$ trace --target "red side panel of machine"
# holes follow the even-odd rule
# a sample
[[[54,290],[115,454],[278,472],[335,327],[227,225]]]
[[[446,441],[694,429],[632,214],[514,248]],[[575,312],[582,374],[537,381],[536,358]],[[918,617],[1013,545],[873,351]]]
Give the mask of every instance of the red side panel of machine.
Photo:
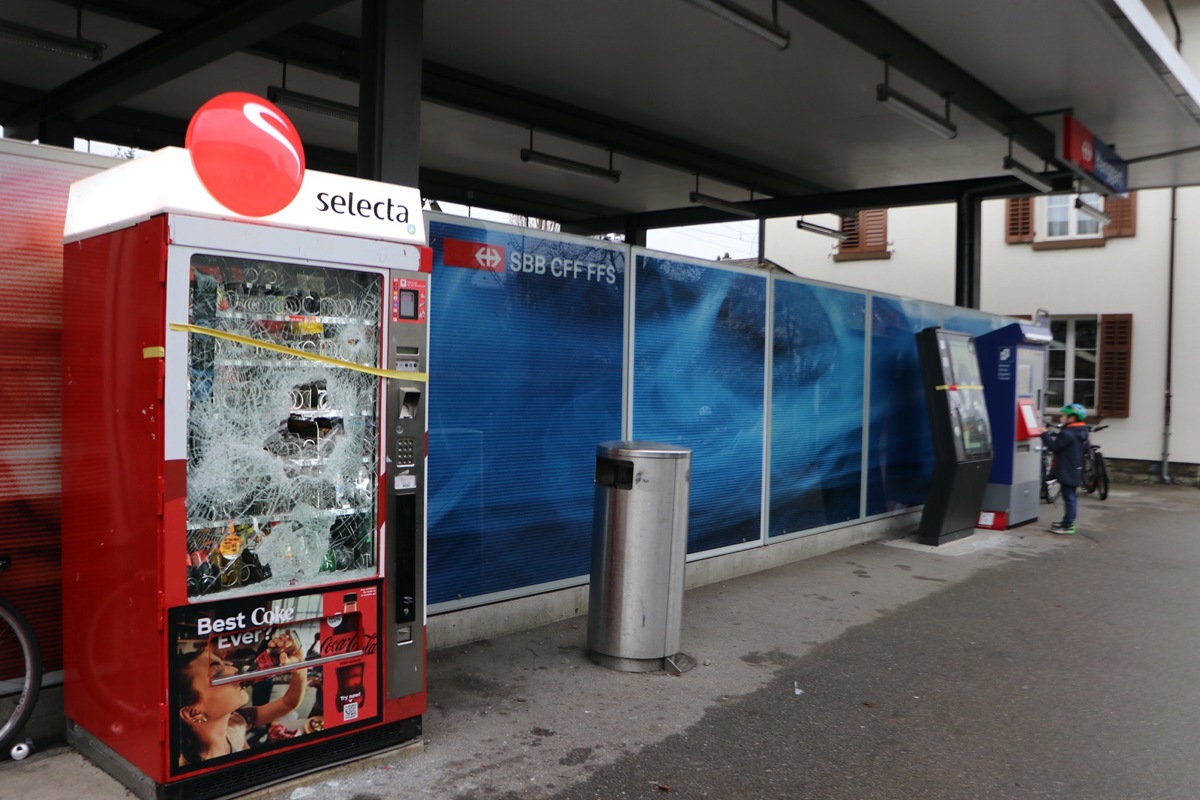
[[[160,567],[162,562],[163,322],[166,221],[160,216],[142,224],[65,246],[64,258],[63,363],[63,468],[63,530],[65,710],[68,717],[93,732],[149,776],[164,779],[162,703],[163,663]],[[118,301],[125,314],[107,314]]]

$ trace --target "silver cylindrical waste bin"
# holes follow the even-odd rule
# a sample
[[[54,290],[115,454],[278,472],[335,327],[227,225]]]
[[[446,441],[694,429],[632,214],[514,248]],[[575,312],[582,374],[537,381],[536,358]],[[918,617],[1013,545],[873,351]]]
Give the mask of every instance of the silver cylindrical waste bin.
[[[645,672],[673,668],[669,660],[679,656],[687,537],[691,449],[673,445],[642,441],[614,441],[597,445],[591,574],[588,620],[588,648],[590,657],[603,666],[630,672]]]

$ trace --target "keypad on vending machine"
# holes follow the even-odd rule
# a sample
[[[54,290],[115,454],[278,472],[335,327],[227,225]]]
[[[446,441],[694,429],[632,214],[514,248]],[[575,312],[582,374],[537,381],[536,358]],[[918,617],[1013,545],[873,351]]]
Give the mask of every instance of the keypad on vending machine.
[[[411,438],[401,438],[396,440],[396,455],[397,463],[402,466],[409,466],[415,464],[415,440]]]

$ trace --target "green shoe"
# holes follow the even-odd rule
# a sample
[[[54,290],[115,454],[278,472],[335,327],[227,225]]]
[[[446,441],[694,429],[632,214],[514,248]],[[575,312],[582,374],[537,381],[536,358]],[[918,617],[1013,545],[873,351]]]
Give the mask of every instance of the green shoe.
[[[1051,532],[1060,535],[1075,535],[1077,532],[1077,526],[1073,524],[1071,526],[1067,527],[1056,525],[1051,527]]]

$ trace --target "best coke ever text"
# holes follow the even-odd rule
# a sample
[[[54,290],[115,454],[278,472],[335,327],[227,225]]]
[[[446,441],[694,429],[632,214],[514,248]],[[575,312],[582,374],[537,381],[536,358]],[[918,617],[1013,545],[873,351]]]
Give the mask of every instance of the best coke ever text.
[[[260,607],[253,610],[250,614],[248,624],[245,611],[232,616],[221,618],[212,618],[202,617],[197,620],[197,635],[202,636],[207,636],[211,634],[242,630],[248,627],[255,627],[279,625],[291,623],[295,615],[295,608],[271,609]]]

